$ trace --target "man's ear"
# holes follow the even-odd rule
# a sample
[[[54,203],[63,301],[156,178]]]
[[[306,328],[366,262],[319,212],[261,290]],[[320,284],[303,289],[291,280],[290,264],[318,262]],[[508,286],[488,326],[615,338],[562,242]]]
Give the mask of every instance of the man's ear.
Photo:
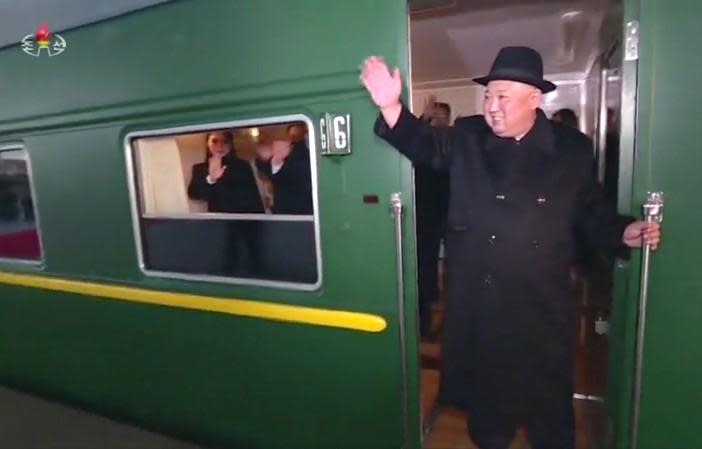
[[[536,109],[540,107],[542,98],[542,92],[538,89],[533,89],[529,97],[529,104],[531,108],[535,110]]]

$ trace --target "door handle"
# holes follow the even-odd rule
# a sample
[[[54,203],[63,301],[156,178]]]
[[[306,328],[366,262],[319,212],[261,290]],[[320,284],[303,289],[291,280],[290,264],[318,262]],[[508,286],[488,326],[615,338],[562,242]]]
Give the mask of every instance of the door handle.
[[[406,321],[406,305],[404,287],[404,254],[403,231],[403,206],[401,193],[397,192],[391,194],[389,205],[394,222],[396,257],[397,304],[399,336],[400,341],[402,401],[403,448],[409,446],[409,408],[408,375],[407,344]]]
[[[648,298],[648,288],[650,268],[651,250],[649,243],[644,243],[642,253],[639,304],[639,313],[637,329],[637,345],[635,371],[634,398],[631,432],[631,449],[637,449],[638,445],[638,439],[641,401],[642,375],[644,352],[644,346],[646,319],[646,314]],[[644,218],[647,223],[662,222],[663,217],[664,199],[663,192],[649,192],[647,196],[647,201],[643,205],[643,210]]]

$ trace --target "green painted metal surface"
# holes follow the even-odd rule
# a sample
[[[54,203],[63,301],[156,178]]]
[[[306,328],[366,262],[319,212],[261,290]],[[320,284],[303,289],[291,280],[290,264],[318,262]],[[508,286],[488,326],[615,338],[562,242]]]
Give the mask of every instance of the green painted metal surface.
[[[702,338],[699,321],[702,316],[702,285],[695,260],[702,247],[702,242],[694,228],[700,218],[697,196],[702,184],[697,168],[702,164],[702,158],[694,130],[702,118],[699,93],[694,86],[702,75],[702,66],[694,63],[694,49],[700,40],[695,21],[702,7],[697,1],[666,3],[653,0],[624,0],[625,21],[640,20],[640,53],[638,62],[625,62],[623,73],[623,106],[632,109],[623,118],[620,187],[620,211],[639,216],[648,191],[663,191],[666,196],[663,247],[652,256],[645,338],[645,345],[638,442],[638,449],[669,449],[702,447],[702,441],[694,419],[702,405],[702,391],[698,380],[702,374],[701,352],[696,342]],[[609,406],[614,426],[613,448],[630,449],[637,322],[641,263],[640,252],[635,251],[629,263],[620,265],[615,278],[615,298],[611,341]],[[626,126],[629,119],[635,120],[635,126]],[[635,144],[636,152],[628,152]]]
[[[286,1],[259,1],[179,1],[63,33],[69,48],[54,58],[32,58],[13,46],[0,51],[0,142],[22,141],[30,155],[46,260],[41,268],[1,264],[1,271],[37,271],[63,277],[225,297],[257,299],[297,305],[372,313],[386,317],[389,327],[380,335],[283,323],[0,286],[0,381],[216,447],[255,448],[414,448],[419,446],[419,417],[414,248],[410,164],[371,134],[376,112],[358,81],[358,65],[367,54],[383,54],[406,73],[408,67],[405,1],[331,3],[313,0],[291,7]],[[126,176],[124,135],[136,130],[303,113],[314,120],[328,111],[352,114],[352,156],[318,158],[323,284],[318,292],[302,292],[144,277],[137,266]],[[405,258],[408,342],[404,348],[399,341],[393,225],[386,203],[392,192],[402,192],[405,199]],[[409,411],[402,413],[401,350],[408,356]],[[362,196],[369,193],[379,195],[380,205],[363,204]],[[410,433],[403,443],[403,419]]]
[[[606,436],[608,447],[626,449],[630,445],[635,359],[638,306],[639,252],[633,251],[629,259],[616,259],[614,267],[614,278],[608,360],[608,385],[606,403],[611,425]],[[634,164],[636,149],[638,75],[639,65],[637,60],[625,60],[625,48],[616,51],[615,59],[610,63],[621,69],[621,102],[620,123],[618,213],[640,217],[640,210],[632,206],[632,192],[634,180]],[[626,41],[626,23],[639,20],[639,0],[624,0],[622,7],[622,19],[618,26],[619,46],[623,46]]]
[[[702,439],[696,419],[702,406],[702,347],[699,343],[702,339],[702,279],[699,274],[699,255],[702,250],[702,239],[696,227],[702,219],[699,197],[702,188],[702,178],[699,173],[702,162],[699,140],[696,131],[702,121],[701,95],[698,86],[702,71],[697,50],[702,42],[699,31],[699,17],[702,12],[702,3],[692,0],[670,2],[640,0],[641,50],[639,65],[639,117],[637,131],[637,158],[635,168],[634,204],[642,204],[648,190],[665,192],[664,241],[662,248],[652,256],[646,325],[639,449],[702,448]]]

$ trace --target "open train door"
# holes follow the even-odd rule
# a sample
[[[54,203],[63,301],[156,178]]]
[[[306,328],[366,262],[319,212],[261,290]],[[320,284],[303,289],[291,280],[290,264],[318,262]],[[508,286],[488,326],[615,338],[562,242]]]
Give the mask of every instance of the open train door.
[[[647,257],[645,250],[634,252],[630,262],[618,262],[615,288],[609,398],[615,431],[612,448],[655,449],[681,447],[702,447],[702,437],[695,419],[702,405],[702,390],[698,381],[702,375],[702,328],[699,323],[702,312],[702,281],[699,276],[699,255],[702,250],[702,241],[696,228],[702,218],[699,205],[699,193],[702,189],[702,178],[699,173],[702,161],[698,137],[695,132],[702,120],[698,82],[702,77],[702,67],[697,49],[701,41],[697,17],[702,13],[702,3],[688,0],[668,4],[654,0],[624,0],[622,114],[619,198],[619,211],[640,217],[645,213],[655,219],[663,218],[664,240],[661,248]]]

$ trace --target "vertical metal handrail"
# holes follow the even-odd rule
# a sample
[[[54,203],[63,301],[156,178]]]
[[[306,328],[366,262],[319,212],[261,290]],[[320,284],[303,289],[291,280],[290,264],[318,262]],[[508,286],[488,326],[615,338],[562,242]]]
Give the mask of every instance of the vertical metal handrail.
[[[639,312],[637,330],[637,345],[635,369],[634,395],[631,434],[631,449],[637,449],[638,445],[642,382],[644,355],[644,344],[646,324],[646,314],[648,298],[648,285],[650,269],[650,261],[651,249],[649,244],[644,243],[642,255],[639,303]],[[664,201],[662,192],[648,192],[647,202],[643,206],[644,219],[647,223],[658,222],[662,222]]]
[[[409,430],[408,423],[409,417],[408,372],[406,346],[407,346],[405,300],[404,283],[403,230],[403,206],[401,197],[401,193],[396,192],[391,194],[390,203],[390,210],[394,220],[395,230],[397,298],[397,311],[400,345],[401,369],[402,377],[401,381],[402,395],[402,415],[403,437],[403,447],[407,447],[409,440]]]

